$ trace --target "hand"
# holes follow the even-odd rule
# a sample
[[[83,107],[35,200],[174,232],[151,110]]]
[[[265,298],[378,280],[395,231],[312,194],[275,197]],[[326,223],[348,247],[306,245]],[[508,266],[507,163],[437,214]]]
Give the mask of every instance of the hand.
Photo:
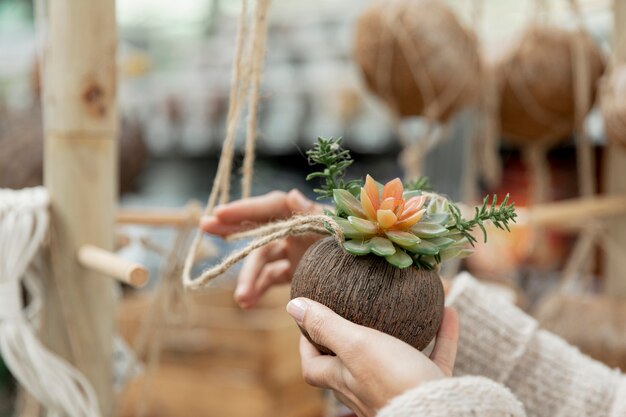
[[[270,286],[274,284],[290,282],[295,268],[308,247],[321,237],[317,235],[301,235],[287,238],[273,242],[255,251],[246,258],[238,278],[238,282],[235,294],[235,299],[242,308],[249,308],[253,306]],[[223,236],[250,229],[261,224],[290,217],[295,214],[322,213],[322,206],[308,199],[299,191],[295,189],[287,193],[279,191],[274,191],[261,196],[240,200],[217,207],[214,211],[214,215],[203,218],[201,222],[201,227],[205,232]]]
[[[296,298],[287,305],[287,310],[301,327],[305,329],[316,343],[326,346],[338,356],[323,355],[302,335],[300,342],[303,375],[306,382],[312,385],[333,390],[338,399],[353,410],[360,417],[374,417],[390,400],[408,390],[426,382],[452,376],[458,341],[458,319],[454,309],[446,308],[433,351],[429,357],[400,340],[376,330],[357,325],[344,319],[319,303],[303,298]]]

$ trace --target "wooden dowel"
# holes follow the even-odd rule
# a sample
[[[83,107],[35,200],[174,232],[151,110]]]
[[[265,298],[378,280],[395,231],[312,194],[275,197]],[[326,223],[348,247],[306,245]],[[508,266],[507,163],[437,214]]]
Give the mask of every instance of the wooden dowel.
[[[123,209],[118,211],[117,220],[117,224],[131,224],[152,226],[159,227],[178,227],[190,224],[198,223],[202,214],[201,206],[196,202],[192,202],[183,208],[171,209],[148,209],[144,208],[138,209]]]
[[[526,209],[519,209],[520,217],[518,223],[525,224],[525,223],[551,227],[579,228],[585,225],[589,220],[624,215],[626,214],[626,196],[608,196],[606,197],[598,197],[567,200],[545,204]]]
[[[84,267],[117,279],[134,287],[141,287],[147,283],[149,274],[147,268],[139,264],[128,261],[113,253],[92,245],[85,245],[80,247],[77,254],[79,263]]]

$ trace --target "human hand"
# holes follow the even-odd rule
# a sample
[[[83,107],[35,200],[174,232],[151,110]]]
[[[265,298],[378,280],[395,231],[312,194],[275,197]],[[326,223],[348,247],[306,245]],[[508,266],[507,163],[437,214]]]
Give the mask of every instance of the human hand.
[[[312,385],[333,390],[338,399],[351,409],[360,417],[373,417],[395,397],[410,389],[426,382],[452,376],[458,341],[458,319],[455,311],[449,307],[445,309],[442,322],[436,338],[436,342],[430,358],[402,341],[379,331],[358,325],[344,319],[319,303],[303,298],[296,298],[287,305],[287,310],[301,327],[305,329],[314,341],[332,350],[337,356],[322,355],[303,335],[300,340],[300,351],[302,359],[302,370],[305,381]]]
[[[294,189],[287,193],[280,191],[274,191],[264,195],[236,201],[216,207],[212,216],[205,216],[201,222],[201,227],[205,232],[225,237],[231,234],[249,229],[265,223],[287,218],[295,214],[307,214],[323,212],[322,206],[306,198],[300,191]],[[302,256],[309,246],[321,237],[316,235],[289,236],[271,243],[253,252],[246,258],[238,278],[238,283],[235,292],[235,299],[242,308],[251,308],[271,285],[290,282],[294,271]]]

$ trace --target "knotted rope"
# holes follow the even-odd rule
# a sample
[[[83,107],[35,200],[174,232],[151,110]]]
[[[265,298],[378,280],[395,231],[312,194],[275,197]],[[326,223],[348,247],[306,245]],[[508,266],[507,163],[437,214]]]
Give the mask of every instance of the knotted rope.
[[[40,187],[16,191],[12,190],[0,190],[0,280],[0,352],[7,366],[20,384],[34,396],[53,416],[92,417],[100,415],[98,401],[94,391],[85,377],[63,360],[46,349],[38,338],[22,307],[21,280],[46,235],[48,228],[48,212],[49,196],[44,188]],[[35,300],[37,305],[42,300]]]
[[[240,239],[250,237],[258,237],[244,248],[232,253],[216,266],[204,270],[198,278],[190,280],[190,276],[183,273],[183,282],[186,289],[198,289],[204,287],[213,279],[221,275],[238,262],[248,256],[251,252],[272,242],[290,236],[295,236],[314,233],[319,234],[326,234],[331,232],[340,244],[344,239],[343,231],[339,225],[330,217],[325,215],[308,215],[306,216],[296,216],[287,220],[265,225],[249,231],[231,235],[230,239]]]

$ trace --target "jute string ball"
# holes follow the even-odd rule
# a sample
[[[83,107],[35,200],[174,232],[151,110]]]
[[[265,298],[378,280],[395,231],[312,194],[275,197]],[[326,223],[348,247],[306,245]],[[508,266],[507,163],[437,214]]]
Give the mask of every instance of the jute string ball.
[[[478,90],[481,64],[475,36],[465,28],[443,1],[437,0],[379,0],[372,3],[361,15],[356,23],[355,58],[362,71],[367,87],[384,101],[399,117],[425,115],[429,120],[444,122],[454,113],[474,99]]]
[[[626,66],[621,66],[615,70],[602,82],[601,89],[601,96],[600,100],[602,113],[604,121],[606,136],[611,143],[626,146]]]
[[[496,79],[500,86],[501,92],[499,111],[501,131],[504,138],[517,145],[527,145],[542,142],[542,146],[552,146],[576,130],[591,107],[596,93],[598,82],[604,70],[604,61],[600,49],[584,30],[574,31],[547,25],[532,25],[523,34],[511,51],[495,64]],[[581,101],[581,97],[587,98]]]

